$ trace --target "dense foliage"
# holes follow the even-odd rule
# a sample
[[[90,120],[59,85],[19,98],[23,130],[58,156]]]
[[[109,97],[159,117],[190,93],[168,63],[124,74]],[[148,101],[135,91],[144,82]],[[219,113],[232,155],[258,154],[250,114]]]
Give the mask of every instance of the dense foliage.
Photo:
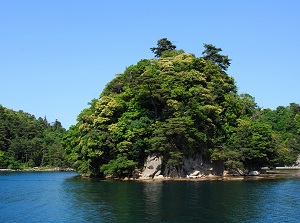
[[[98,99],[91,100],[88,107],[79,114],[76,125],[71,126],[67,133],[58,120],[50,124],[46,118],[42,119],[21,111],[16,112],[0,105],[0,168],[11,168],[16,169],[38,167],[66,167],[71,163],[79,173],[91,176],[111,175],[120,177],[129,176],[136,170],[142,168],[148,155],[155,155],[163,157],[163,168],[180,167],[184,158],[201,156],[205,162],[222,161],[227,169],[236,170],[257,170],[264,166],[275,166],[294,165],[300,153],[300,105],[293,103],[286,107],[280,106],[275,110],[259,108],[250,94],[238,94],[234,79],[226,73],[231,61],[228,57],[221,54],[222,49],[209,44],[204,44],[204,50],[201,58],[177,49],[168,39],[164,38],[157,42],[157,47],[150,48],[157,59],[144,59],[131,66],[108,83]]]
[[[155,54],[155,57],[161,57],[163,52],[169,51],[169,52],[176,49],[176,46],[172,44],[173,43],[166,38],[161,38],[163,39],[158,40],[157,45],[157,47],[153,47],[149,49]]]
[[[291,165],[295,163],[295,159],[299,156],[300,152],[300,105],[295,103],[290,103],[290,105],[286,107],[282,106],[277,107],[275,110],[267,109],[261,111],[258,121],[263,122],[261,123],[266,123],[271,126],[273,132],[274,140],[278,149],[277,151],[278,155],[274,161],[274,165],[278,166],[287,165]]]
[[[77,124],[71,127],[64,139],[64,145],[70,161],[79,172],[91,176],[101,176],[105,175],[126,176],[130,175],[135,169],[143,167],[144,161],[149,154],[156,154],[163,157],[165,166],[181,166],[183,157],[192,157],[200,154],[207,162],[214,160],[223,160],[228,169],[255,169],[265,166],[292,164],[299,153],[299,105],[293,104],[287,108],[281,107],[274,111],[260,109],[256,104],[253,97],[247,94],[238,95],[234,79],[225,72],[230,64],[230,59],[226,56],[219,54],[222,50],[210,44],[204,44],[203,57],[196,57],[181,50],[175,50],[176,46],[165,38],[158,41],[157,47],[150,48],[158,59],[143,59],[135,65],[131,65],[122,73],[117,75],[105,88],[99,98],[91,101],[90,106],[79,114]]]
[[[17,112],[6,108],[0,105],[0,168],[8,168],[17,169],[37,167],[62,167],[67,165],[64,155],[64,150],[61,143],[62,138],[66,131],[57,120],[50,124],[45,117],[36,119],[33,115],[20,111]]]

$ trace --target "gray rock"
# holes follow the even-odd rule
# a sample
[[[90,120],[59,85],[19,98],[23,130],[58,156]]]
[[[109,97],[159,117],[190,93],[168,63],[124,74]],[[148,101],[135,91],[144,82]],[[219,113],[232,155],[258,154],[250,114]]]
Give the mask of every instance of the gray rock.
[[[261,174],[257,171],[251,171],[247,174],[250,176],[258,176]]]
[[[164,177],[176,178],[178,177],[197,178],[210,175],[223,175],[224,170],[222,162],[218,163],[219,162],[213,162],[209,164],[203,162],[202,157],[203,156],[199,155],[192,157],[182,159],[183,164],[181,167],[165,166],[162,171],[163,163],[163,157],[160,157],[154,154],[148,156],[141,174],[140,177],[144,179],[151,178],[155,178],[163,176]]]
[[[157,156],[155,154],[153,155],[149,155],[144,165],[144,169],[142,173],[142,178],[154,178],[152,177],[156,176],[160,175],[161,171],[162,162],[162,158]]]

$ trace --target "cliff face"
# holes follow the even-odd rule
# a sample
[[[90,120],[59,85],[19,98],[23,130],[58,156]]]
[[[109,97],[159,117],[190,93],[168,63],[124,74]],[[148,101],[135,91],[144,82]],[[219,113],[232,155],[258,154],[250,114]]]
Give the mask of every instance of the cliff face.
[[[150,156],[149,155],[145,163],[144,168],[140,176],[141,179],[152,179],[150,178],[156,179],[168,177],[169,178],[198,178],[210,175],[216,175],[218,176],[223,175],[224,169],[222,162],[215,162],[208,164],[203,162],[201,155],[198,155],[194,157],[186,158],[182,160],[183,164],[181,167],[176,168],[171,166],[169,167],[165,167],[163,162],[163,158],[154,154]]]

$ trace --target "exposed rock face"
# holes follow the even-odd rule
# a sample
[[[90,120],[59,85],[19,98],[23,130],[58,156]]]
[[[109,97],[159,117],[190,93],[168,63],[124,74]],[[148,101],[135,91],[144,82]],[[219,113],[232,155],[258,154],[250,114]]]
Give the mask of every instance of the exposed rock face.
[[[299,166],[300,166],[300,155],[299,155],[296,161],[296,165]]]
[[[211,164],[204,164],[201,155],[196,156],[192,158],[192,157],[183,159],[183,163],[182,167],[178,168],[172,166],[164,168],[163,163],[163,158],[155,155],[150,155],[147,159],[144,166],[144,169],[141,175],[142,178],[150,178],[159,179],[165,177],[175,178],[179,177],[186,178],[184,177],[193,178],[197,178],[210,175],[223,175],[223,170],[224,172],[223,166],[221,162],[215,162]]]
[[[155,155],[151,155],[153,156],[148,156],[148,157],[144,165],[144,169],[142,173],[142,178],[152,178],[161,174],[162,162],[162,158]]]
[[[197,176],[205,175],[205,168],[203,163],[202,158],[201,156],[198,156],[194,158],[189,158],[183,159],[183,165],[181,173],[181,176],[185,176],[187,177],[192,176],[196,177]]]

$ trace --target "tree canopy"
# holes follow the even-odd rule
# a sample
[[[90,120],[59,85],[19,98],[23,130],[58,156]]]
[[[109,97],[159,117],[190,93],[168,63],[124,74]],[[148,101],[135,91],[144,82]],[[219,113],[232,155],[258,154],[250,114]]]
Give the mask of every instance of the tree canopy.
[[[264,166],[272,167],[277,166],[294,165],[300,153],[300,104],[292,103],[287,107],[279,106],[274,110],[261,108],[255,103],[255,98],[246,93],[238,94],[234,79],[226,73],[231,61],[228,57],[221,54],[222,49],[210,44],[204,44],[204,50],[201,58],[177,49],[166,37],[157,41],[157,47],[150,48],[157,58],[153,59],[143,59],[127,68],[108,83],[98,98],[91,101],[88,108],[84,109],[77,117],[77,123],[66,131],[58,120],[50,124],[46,118],[36,118],[32,115],[23,111],[14,111],[0,105],[0,168],[11,168],[15,169],[35,167],[66,167],[70,164],[81,174],[93,177],[110,175],[120,177],[129,176],[143,168],[145,161],[149,155],[155,155],[163,158],[163,168],[181,167],[184,158],[197,157],[201,156],[204,162],[221,161],[228,170],[257,170]]]
[[[0,105],[0,168],[5,168],[18,169],[36,167],[65,167],[68,165],[65,158],[64,150],[61,143],[62,138],[66,131],[58,120],[52,123],[49,123],[46,118],[39,118],[37,119],[32,115],[23,111],[14,111]]]
[[[222,49],[220,48],[218,48],[211,44],[204,44],[204,46],[205,50],[202,52],[204,60],[210,60],[214,62],[220,66],[223,70],[227,70],[231,63],[229,62],[232,60],[227,57],[229,56],[225,56],[218,53],[222,51]]]
[[[230,64],[229,58],[220,54],[221,49],[209,44],[204,44],[203,58],[181,51],[174,51],[175,47],[168,39],[164,38],[158,41],[158,47],[151,48],[157,59],[141,59],[137,64],[127,67],[123,73],[119,74],[110,82],[106,86],[99,98],[90,101],[90,107],[85,109],[79,114],[76,125],[72,126],[64,138],[64,145],[70,161],[79,172],[91,176],[103,176],[107,174],[117,176],[129,176],[137,169],[142,168],[148,155],[153,154],[163,157],[164,166],[181,166],[183,158],[201,155],[208,163],[212,160],[223,160],[227,168],[255,169],[267,165],[272,166],[291,162],[299,152],[299,145],[292,140],[299,138],[299,112],[298,105],[293,105],[291,113],[286,107],[286,120],[293,120],[293,125],[283,127],[275,117],[274,111],[263,110],[257,106],[253,97],[248,94],[238,94],[234,79],[225,72]],[[281,137],[279,131],[287,131],[286,136]],[[291,133],[287,128],[294,128]],[[287,121],[282,120],[287,125]]]
[[[155,57],[161,57],[163,53],[163,52],[167,51],[171,51],[176,49],[176,46],[172,44],[173,43],[166,38],[163,38],[157,41],[157,47],[154,47],[150,48],[151,50],[155,55]]]

